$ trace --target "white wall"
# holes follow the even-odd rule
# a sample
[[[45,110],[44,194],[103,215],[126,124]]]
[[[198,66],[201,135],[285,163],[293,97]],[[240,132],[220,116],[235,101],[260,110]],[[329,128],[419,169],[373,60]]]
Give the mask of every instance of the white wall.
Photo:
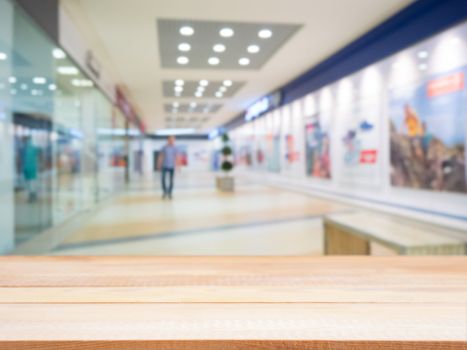
[[[391,185],[390,140],[389,120],[394,113],[391,109],[391,95],[415,84],[436,78],[440,74],[449,74],[454,70],[467,73],[467,24],[463,24],[401,52],[383,61],[368,67],[307,96],[240,127],[241,132],[234,133],[236,144],[253,143],[253,155],[264,140],[265,134],[280,134],[282,145],[280,174],[274,174],[256,166],[249,167],[241,166],[239,170],[246,169],[262,180],[307,192],[318,194],[367,206],[458,227],[467,228],[467,193],[462,193],[398,187]],[[331,162],[331,179],[326,179],[307,176],[305,172],[305,121],[318,112],[323,130],[329,131],[331,142],[330,156]],[[350,168],[343,161],[344,152],[343,135],[350,125],[365,121],[373,127],[373,136],[362,137],[367,147],[377,150],[376,163],[370,165]],[[293,135],[296,145],[296,151],[299,155],[298,162],[290,164],[286,161],[285,135]],[[463,125],[454,127],[463,127],[467,136],[467,90],[464,85],[462,106],[464,118]],[[252,126],[254,130],[254,140],[249,139],[245,130]],[[280,113],[280,122],[275,118]]]

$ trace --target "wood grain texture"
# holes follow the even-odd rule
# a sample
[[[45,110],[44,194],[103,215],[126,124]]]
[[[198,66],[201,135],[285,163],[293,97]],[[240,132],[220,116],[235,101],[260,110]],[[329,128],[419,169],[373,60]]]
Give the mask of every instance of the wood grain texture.
[[[467,337],[467,258],[463,257],[331,257],[166,257],[162,258],[142,257],[0,257],[0,349],[245,349],[465,349]]]

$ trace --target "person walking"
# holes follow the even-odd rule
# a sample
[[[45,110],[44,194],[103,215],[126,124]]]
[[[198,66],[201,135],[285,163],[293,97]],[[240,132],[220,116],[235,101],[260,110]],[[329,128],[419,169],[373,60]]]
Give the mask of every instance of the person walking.
[[[169,136],[166,145],[161,149],[158,161],[158,168],[161,169],[161,177],[163,193],[163,199],[167,198],[172,199],[172,193],[174,185],[174,176],[175,170],[177,166],[178,150],[175,144],[175,136]],[[167,176],[168,178],[168,184],[167,181]]]

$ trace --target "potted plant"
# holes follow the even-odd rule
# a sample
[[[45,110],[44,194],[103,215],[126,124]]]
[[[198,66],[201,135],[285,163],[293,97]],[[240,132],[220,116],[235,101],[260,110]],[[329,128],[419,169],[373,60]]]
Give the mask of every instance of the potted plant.
[[[232,170],[234,166],[232,159],[233,152],[229,142],[230,140],[228,134],[224,133],[222,136],[222,141],[223,145],[221,151],[222,157],[223,157],[221,165],[221,169],[224,173],[224,176],[217,178],[217,186],[219,190],[226,192],[234,192],[234,178],[229,175]]]

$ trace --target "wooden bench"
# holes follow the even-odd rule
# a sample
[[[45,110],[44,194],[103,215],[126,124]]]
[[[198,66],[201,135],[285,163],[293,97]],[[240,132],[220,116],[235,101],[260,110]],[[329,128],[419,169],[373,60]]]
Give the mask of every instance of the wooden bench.
[[[378,254],[383,250],[383,254],[394,255],[465,255],[467,251],[467,233],[435,225],[407,219],[396,216],[387,215],[371,212],[353,212],[329,215],[324,218],[324,230],[325,234],[324,245],[324,251],[326,255],[365,255]]]
[[[355,257],[183,257],[152,258],[137,257],[0,257],[0,350],[74,349],[100,350],[175,349],[382,349],[466,349],[467,257]]]

